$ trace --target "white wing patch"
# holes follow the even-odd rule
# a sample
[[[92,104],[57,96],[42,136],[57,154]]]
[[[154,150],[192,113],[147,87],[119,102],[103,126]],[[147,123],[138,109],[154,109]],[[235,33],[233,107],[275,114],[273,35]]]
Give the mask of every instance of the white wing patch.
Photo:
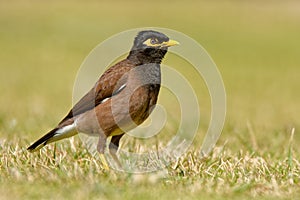
[[[109,100],[111,97],[110,97],[103,99],[100,103],[100,104],[105,102]]]
[[[113,96],[121,92],[126,86],[126,84],[122,84],[124,85],[120,85],[122,86],[120,87],[115,91],[113,93],[111,97],[110,97],[108,97],[104,99],[100,102],[100,104],[105,102],[109,100],[109,98],[110,100],[112,96]]]
[[[113,95],[117,94],[123,90],[126,86],[126,84],[122,84],[124,85],[120,85],[122,86],[116,90],[113,94]]]

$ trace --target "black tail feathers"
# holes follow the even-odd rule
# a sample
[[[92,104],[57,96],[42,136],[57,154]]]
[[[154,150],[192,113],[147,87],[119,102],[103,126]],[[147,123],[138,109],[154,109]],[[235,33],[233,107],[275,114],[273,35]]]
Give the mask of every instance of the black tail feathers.
[[[35,142],[30,146],[27,149],[28,151],[33,152],[38,150],[47,144],[48,140],[52,138],[56,133],[56,131],[59,129],[57,128],[54,129],[50,131],[41,138]]]

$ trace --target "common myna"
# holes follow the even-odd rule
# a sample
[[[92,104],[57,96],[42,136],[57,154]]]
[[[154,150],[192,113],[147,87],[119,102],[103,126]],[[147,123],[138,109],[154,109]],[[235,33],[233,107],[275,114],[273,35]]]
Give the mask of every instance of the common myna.
[[[160,88],[161,76],[160,64],[166,53],[169,47],[180,43],[170,39],[162,33],[150,30],[139,32],[134,40],[133,46],[126,59],[119,62],[105,71],[90,91],[84,96],[80,100],[61,121],[57,126],[30,146],[28,150],[33,152],[52,142],[73,136],[80,132],[90,135],[99,136],[97,148],[100,154],[100,158],[103,164],[104,168],[109,169],[104,155],[105,145],[108,137],[112,137],[109,146],[109,150],[114,155],[118,149],[120,140],[124,133],[144,122],[151,112],[156,104]]]

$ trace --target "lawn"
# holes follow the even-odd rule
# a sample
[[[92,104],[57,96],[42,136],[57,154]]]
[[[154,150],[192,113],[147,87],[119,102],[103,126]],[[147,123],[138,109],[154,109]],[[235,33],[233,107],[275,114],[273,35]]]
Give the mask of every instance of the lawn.
[[[296,1],[226,1],[222,2],[188,1],[90,1],[86,2],[74,1],[62,1],[42,2],[33,0],[27,1],[10,1],[2,0],[0,4],[0,90],[1,94],[0,103],[0,187],[1,199],[150,199],[158,198],[165,199],[295,199],[300,198],[300,123],[299,119],[300,115],[300,60],[300,3]],[[95,46],[114,34],[137,27],[164,27],[182,32],[199,42],[208,52],[218,67],[223,78],[227,96],[227,116],[222,134],[213,152],[205,159],[200,158],[200,146],[210,118],[210,99],[204,85],[198,87],[204,91],[199,95],[202,121],[195,139],[188,151],[180,159],[164,169],[155,173],[141,174],[131,174],[114,171],[104,171],[100,161],[89,154],[78,137],[47,146],[38,153],[31,154],[25,150],[28,145],[58,123],[72,105],[72,92],[77,73],[83,60]],[[121,144],[135,151],[142,149],[143,145],[126,136]],[[169,54],[163,62],[171,66],[185,65]],[[160,101],[166,101],[167,94],[162,90]],[[193,80],[193,72],[184,67],[186,73]],[[154,140],[168,141],[167,136],[158,137]]]

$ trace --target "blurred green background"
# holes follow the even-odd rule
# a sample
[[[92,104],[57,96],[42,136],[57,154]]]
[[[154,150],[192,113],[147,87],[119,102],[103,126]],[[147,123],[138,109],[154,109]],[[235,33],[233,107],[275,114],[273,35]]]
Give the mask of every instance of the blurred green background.
[[[239,1],[235,0],[219,1],[155,1],[74,1],[0,0],[0,172],[0,189],[2,198],[37,199],[45,198],[106,199],[117,198],[134,199],[170,198],[174,199],[201,198],[228,199],[244,199],[250,194],[251,199],[261,194],[272,195],[261,199],[287,198],[299,190],[299,170],[300,86],[300,1]],[[204,84],[198,85],[202,120],[199,132],[190,153],[180,160],[178,168],[168,167],[167,177],[160,182],[153,181],[143,182],[130,174],[114,174],[113,170],[108,173],[104,172],[97,161],[88,155],[82,146],[72,140],[60,143],[57,149],[53,145],[36,154],[28,154],[25,147],[58,123],[72,105],[72,91],[77,72],[81,64],[90,51],[101,42],[116,33],[137,27],[165,27],[182,32],[198,41],[208,52],[219,68],[223,78],[227,94],[227,116],[224,129],[213,156],[205,162],[199,159],[197,152],[209,120],[210,105],[209,96]],[[177,57],[169,53],[163,63],[186,70],[187,75],[194,75]],[[296,129],[292,148],[289,141],[292,128]],[[166,100],[167,92],[162,90],[160,101]]]
[[[228,141],[233,149],[240,149],[249,142],[249,136],[255,139],[255,143],[262,149],[273,152],[287,142],[292,128],[296,128],[297,144],[300,138],[297,134],[300,127],[299,117],[300,109],[300,96],[299,91],[300,67],[300,1],[155,1],[8,1],[1,0],[0,5],[0,94],[0,139],[19,140],[31,141],[55,125],[62,118],[72,105],[72,90],[77,71],[84,59],[95,46],[112,35],[128,29],[142,27],[163,27],[173,29],[182,32],[198,41],[209,53],[217,65],[223,77],[227,94],[227,117],[224,130],[219,145]],[[209,100],[207,94],[203,99],[203,105],[209,105]],[[166,63],[176,62],[170,56],[166,58]],[[209,109],[204,108],[204,116],[209,117]]]

